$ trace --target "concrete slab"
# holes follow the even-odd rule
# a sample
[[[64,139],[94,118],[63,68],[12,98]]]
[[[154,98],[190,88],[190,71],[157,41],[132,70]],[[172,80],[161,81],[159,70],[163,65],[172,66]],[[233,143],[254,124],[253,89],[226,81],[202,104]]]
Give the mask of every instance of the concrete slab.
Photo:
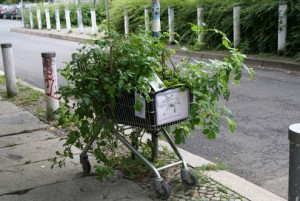
[[[35,131],[31,133],[24,133],[16,135],[4,136],[0,137],[0,148],[11,146],[24,144],[39,141],[43,141],[55,138],[58,138],[51,133],[44,131]]]
[[[11,147],[1,148],[0,155],[0,170],[5,170],[10,167],[18,165],[22,165],[26,163],[30,163],[45,160],[47,160],[56,156],[55,152],[58,151],[62,152],[63,151],[63,147],[64,141],[61,141],[57,138],[53,139],[52,139],[41,141],[32,142],[24,144],[13,146]],[[79,154],[80,150],[76,149],[72,149],[74,154]]]
[[[23,111],[11,114],[6,114],[0,115],[0,136],[9,135],[18,133],[27,132],[40,129],[47,128],[48,126],[40,121],[39,119],[35,117],[30,113],[26,111]]]
[[[62,168],[57,168],[51,169],[51,162],[47,161],[43,161],[9,168],[4,171],[0,171],[0,195],[21,191],[51,184],[63,182],[82,177],[83,176],[82,171],[82,167],[79,163],[78,157],[73,160],[66,160],[66,167]]]
[[[19,112],[23,111],[22,110],[13,104],[9,102],[2,101],[0,104],[0,115],[14,113]]]
[[[95,177],[85,177],[76,179],[69,181],[42,187],[37,188],[30,191],[22,195],[8,195],[0,196],[0,201],[43,201],[47,200],[56,201],[86,201],[107,200],[138,201],[142,200],[145,201],[152,200],[149,196],[149,192],[143,190],[140,186],[133,182],[129,180],[123,179],[118,179],[114,181],[108,182],[102,182],[98,181]]]

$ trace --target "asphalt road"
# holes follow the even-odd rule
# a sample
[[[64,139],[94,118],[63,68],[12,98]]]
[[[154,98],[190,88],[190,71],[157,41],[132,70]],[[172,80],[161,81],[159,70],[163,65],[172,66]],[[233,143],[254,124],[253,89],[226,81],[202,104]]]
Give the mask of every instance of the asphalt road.
[[[65,62],[71,61],[71,54],[77,50],[80,46],[78,42],[73,42],[29,35],[12,32],[9,30],[14,27],[22,27],[22,23],[20,21],[12,20],[6,20],[0,19],[0,43],[11,43],[12,45],[15,66],[16,76],[29,83],[41,88],[44,88],[43,75],[43,68],[41,54],[43,52],[47,52],[51,51],[56,53],[56,64],[57,68],[65,68]],[[58,74],[58,85],[65,85],[66,81]],[[0,70],[4,71],[3,70],[3,65],[2,54],[0,54]]]
[[[180,147],[202,157],[217,163],[224,163],[229,166],[229,171],[246,179],[284,198],[287,198],[288,188],[289,147],[288,134],[288,125],[300,122],[300,79],[298,75],[292,74],[285,72],[256,69],[256,78],[253,80],[249,79],[245,73],[239,87],[231,86],[231,98],[229,102],[225,103],[233,112],[238,126],[234,134],[230,133],[228,128],[224,126],[221,131],[216,140],[209,140],[198,131],[195,131],[193,136],[188,139],[186,144]]]
[[[289,141],[288,140],[288,125],[300,122],[300,81],[299,74],[295,74],[285,71],[264,70],[259,68],[255,68],[256,77],[253,81],[245,73],[239,87],[232,85],[231,90],[231,100],[225,104],[233,111],[238,126],[234,134],[230,133],[228,128],[224,126],[216,140],[209,140],[201,134],[199,130],[195,131],[193,136],[188,139],[186,144],[181,147],[195,154],[214,162],[227,164],[230,172],[240,176],[282,197],[287,198],[288,180]],[[71,53],[80,46],[78,43],[32,36],[10,32],[9,29],[16,26],[22,26],[20,22],[8,20],[0,20],[0,43],[8,42],[13,44],[16,71],[18,77],[38,87],[43,88],[43,82],[41,52],[46,51],[55,51],[57,54],[57,65],[59,69],[64,67],[64,61],[69,61]],[[66,82],[59,76],[59,84],[62,85]],[[0,70],[3,70],[2,59],[1,57]]]

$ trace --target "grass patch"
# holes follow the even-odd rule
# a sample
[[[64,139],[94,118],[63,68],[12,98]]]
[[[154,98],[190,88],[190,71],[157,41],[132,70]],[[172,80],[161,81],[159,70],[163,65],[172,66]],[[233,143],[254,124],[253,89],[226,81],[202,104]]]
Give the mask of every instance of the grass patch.
[[[9,143],[5,146],[7,147],[11,147],[16,146],[16,143],[14,142],[10,143]]]
[[[205,171],[211,171],[224,170],[228,170],[228,166],[227,165],[223,163],[219,163],[213,164],[214,163],[209,163],[209,164],[198,167],[195,169],[202,171],[200,170]]]
[[[46,103],[45,105],[46,98],[44,94],[29,87],[23,85],[19,83],[17,83],[17,87],[18,91],[17,95],[12,98],[9,98],[5,89],[1,89],[0,87],[0,95],[3,99],[3,101],[13,102],[12,103],[27,110],[36,116],[40,118],[46,118]],[[5,80],[4,76],[0,76],[0,85],[5,85]]]
[[[0,76],[0,84],[2,85],[3,84],[4,85],[6,81],[5,82],[5,77],[4,76]]]

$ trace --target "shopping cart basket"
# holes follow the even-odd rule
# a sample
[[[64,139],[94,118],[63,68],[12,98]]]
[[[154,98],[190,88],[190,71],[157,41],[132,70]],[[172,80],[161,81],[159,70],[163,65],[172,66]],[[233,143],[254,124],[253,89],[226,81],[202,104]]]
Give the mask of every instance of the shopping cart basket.
[[[113,111],[107,110],[107,118],[111,118],[115,120],[116,124],[116,128],[114,131],[115,136],[137,157],[143,161],[155,174],[156,176],[153,181],[154,190],[159,197],[166,200],[170,194],[170,190],[167,184],[163,180],[159,172],[159,171],[178,165],[182,164],[181,177],[183,184],[186,188],[190,188],[196,186],[198,182],[197,176],[192,173],[187,166],[187,165],[183,158],[174,144],[170,136],[164,128],[164,127],[176,124],[189,118],[190,110],[190,105],[192,101],[192,96],[188,88],[183,89],[179,87],[177,88],[164,89],[150,94],[150,101],[148,101],[141,95],[135,92],[122,94],[121,96],[117,98],[116,105]],[[158,141],[158,134],[162,133],[166,140],[170,145],[177,156],[179,160],[176,162],[157,168],[147,159],[142,155],[134,145],[130,143],[118,129],[118,125],[125,125],[145,129],[152,134],[153,149],[152,150],[152,157],[157,157]],[[91,169],[90,161],[89,163],[87,153],[96,138],[94,138],[89,141],[80,155],[80,159],[83,169],[87,175]],[[134,106],[138,104],[142,104],[142,109],[136,110]]]

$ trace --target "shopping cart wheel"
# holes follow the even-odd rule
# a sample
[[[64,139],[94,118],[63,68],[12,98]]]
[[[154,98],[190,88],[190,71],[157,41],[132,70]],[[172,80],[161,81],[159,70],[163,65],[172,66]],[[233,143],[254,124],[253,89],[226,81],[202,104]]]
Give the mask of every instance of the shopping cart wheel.
[[[87,156],[85,157],[83,157],[81,161],[82,166],[84,173],[85,174],[89,174],[91,170],[91,165],[89,161]]]
[[[198,176],[191,172],[189,172],[189,178],[187,179],[182,179],[182,182],[183,184],[187,189],[197,186],[198,182]]]
[[[161,185],[160,189],[155,190],[155,192],[158,198],[161,198],[159,199],[165,200],[169,198],[170,194],[170,189],[168,185],[166,184],[168,183],[162,182],[161,181]]]

